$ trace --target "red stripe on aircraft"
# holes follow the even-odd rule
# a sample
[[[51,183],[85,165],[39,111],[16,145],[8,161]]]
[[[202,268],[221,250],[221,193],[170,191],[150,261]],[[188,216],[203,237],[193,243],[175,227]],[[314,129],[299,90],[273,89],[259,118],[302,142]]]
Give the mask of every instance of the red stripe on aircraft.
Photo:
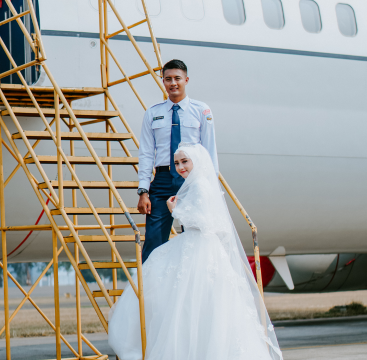
[[[263,287],[266,287],[269,283],[273,277],[275,273],[275,269],[268,257],[264,256],[260,256],[260,260],[261,270],[262,277]],[[248,260],[249,262],[255,278],[256,280],[256,271],[255,260],[254,256],[248,256]]]

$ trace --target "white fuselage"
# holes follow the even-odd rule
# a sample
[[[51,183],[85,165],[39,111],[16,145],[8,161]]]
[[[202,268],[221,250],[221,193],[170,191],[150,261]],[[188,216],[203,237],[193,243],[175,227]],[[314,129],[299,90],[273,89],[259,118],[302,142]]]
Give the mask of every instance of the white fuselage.
[[[268,255],[279,246],[284,246],[288,254],[312,254],[363,253],[367,252],[367,155],[366,132],[367,26],[364,16],[367,11],[367,3],[355,0],[346,1],[354,8],[358,31],[355,37],[346,37],[340,33],[335,12],[336,0],[318,0],[323,30],[317,34],[304,31],[297,0],[282,0],[285,26],[279,30],[271,29],[265,24],[260,0],[245,0],[246,21],[242,26],[231,25],[224,19],[221,0],[192,1],[195,11],[184,12],[187,2],[180,0],[149,0],[153,29],[160,45],[163,62],[176,58],[183,60],[188,66],[190,80],[187,90],[189,97],[206,102],[211,107],[214,117],[220,170],[257,226],[261,255]],[[100,63],[97,0],[40,0],[40,25],[48,58],[47,64],[61,87],[100,86]],[[20,173],[7,186],[7,225],[34,224],[41,209],[24,175]],[[144,111],[126,83],[111,88],[111,92],[135,133],[139,136]],[[24,250],[14,254],[13,261],[48,260],[51,256],[50,233],[32,233]],[[124,34],[109,42],[127,74],[133,74],[145,70],[144,65]],[[147,106],[162,100],[162,94],[149,76],[134,81]],[[252,252],[251,231],[229,198],[228,205],[247,254]],[[131,30],[152,66],[157,66],[147,26],[143,24]],[[126,22],[131,24],[143,18],[137,1],[116,1],[115,5]],[[103,109],[103,97],[94,97],[74,103],[75,108]],[[26,233],[9,233],[9,252],[25,237]],[[24,119],[22,124],[29,129],[44,129],[40,120]],[[109,32],[117,31],[121,27],[110,11]],[[48,154],[54,151],[51,142],[40,145],[38,153]],[[9,165],[4,169],[6,178],[15,165],[10,155],[4,153]],[[121,74],[111,61],[111,81],[122,78]],[[126,202],[128,206],[136,206],[137,196],[130,191]],[[126,173],[116,170],[123,180],[137,179],[133,172],[128,173],[131,179],[126,179]],[[48,86],[49,82],[42,73],[37,85]],[[82,144],[77,144],[77,151],[87,153]],[[91,168],[77,165],[81,174]],[[114,155],[122,154],[118,147],[114,147]],[[55,166],[49,177],[57,175]],[[131,142],[132,154],[138,155]],[[5,120],[13,130],[10,118]],[[40,223],[49,223],[44,216]],[[99,201],[107,206],[107,199]]]

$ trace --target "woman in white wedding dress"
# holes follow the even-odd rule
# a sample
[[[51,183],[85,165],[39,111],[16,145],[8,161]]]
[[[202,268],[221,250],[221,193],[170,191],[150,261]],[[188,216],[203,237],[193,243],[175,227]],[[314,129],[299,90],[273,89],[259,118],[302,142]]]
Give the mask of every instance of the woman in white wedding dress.
[[[167,204],[173,215],[184,228],[184,232],[153,251],[143,266],[143,277],[147,342],[145,360],[280,360],[282,356],[275,334],[244,251],[231,218],[208,152],[200,145],[182,144],[175,153],[176,170],[186,179],[176,197],[169,198]],[[109,344],[121,360],[142,360],[139,308],[138,299],[129,284],[119,300],[109,312]]]

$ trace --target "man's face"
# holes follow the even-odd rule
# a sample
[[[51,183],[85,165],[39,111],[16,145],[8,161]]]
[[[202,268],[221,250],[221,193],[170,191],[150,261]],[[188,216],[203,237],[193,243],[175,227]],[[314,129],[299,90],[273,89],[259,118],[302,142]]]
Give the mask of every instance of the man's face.
[[[184,71],[180,69],[169,69],[164,72],[164,74],[163,83],[170,98],[179,98],[185,95],[185,87],[188,83],[189,79]]]

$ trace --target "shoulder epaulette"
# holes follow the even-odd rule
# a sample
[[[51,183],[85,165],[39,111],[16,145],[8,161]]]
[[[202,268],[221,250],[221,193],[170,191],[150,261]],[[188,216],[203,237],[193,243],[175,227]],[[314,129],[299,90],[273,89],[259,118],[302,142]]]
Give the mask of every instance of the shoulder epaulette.
[[[191,99],[190,98],[190,103],[194,104],[206,109],[209,109],[209,106],[205,103],[197,100]]]
[[[150,109],[162,104],[166,103],[167,101],[166,99],[165,101],[155,104],[151,106],[150,105]]]

